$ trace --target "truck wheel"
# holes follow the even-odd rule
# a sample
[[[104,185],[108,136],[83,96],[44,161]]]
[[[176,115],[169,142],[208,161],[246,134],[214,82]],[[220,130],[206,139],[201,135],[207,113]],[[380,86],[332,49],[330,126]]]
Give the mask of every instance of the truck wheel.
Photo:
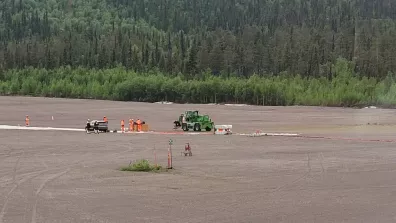
[[[194,131],[201,131],[201,127],[199,123],[196,123],[194,126]]]
[[[211,131],[211,128],[210,127],[206,127],[205,130],[207,131]]]

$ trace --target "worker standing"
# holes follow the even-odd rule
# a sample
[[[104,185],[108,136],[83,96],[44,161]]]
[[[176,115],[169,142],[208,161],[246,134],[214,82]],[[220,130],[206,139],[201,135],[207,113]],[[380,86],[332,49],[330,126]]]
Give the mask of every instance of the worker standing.
[[[138,130],[140,133],[141,130],[141,126],[142,128],[141,123],[140,119],[137,119],[137,124]]]
[[[121,132],[124,133],[125,127],[124,129],[125,125],[124,120],[121,120]]]
[[[30,120],[28,115],[26,115],[25,121],[25,125],[26,127],[30,126]]]
[[[107,123],[108,121],[107,117],[105,115],[103,118],[103,121]]]
[[[191,148],[189,143],[186,143],[185,148],[186,153],[187,152],[191,151]]]
[[[132,132],[133,130],[133,119],[130,118],[129,121],[129,132]]]

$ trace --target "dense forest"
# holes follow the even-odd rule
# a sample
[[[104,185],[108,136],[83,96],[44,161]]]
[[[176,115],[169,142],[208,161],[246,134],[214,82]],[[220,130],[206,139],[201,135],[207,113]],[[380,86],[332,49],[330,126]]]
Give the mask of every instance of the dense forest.
[[[165,100],[174,95],[172,99],[182,102],[202,102],[216,101],[258,104],[276,104],[348,105],[363,103],[384,103],[376,98],[391,93],[393,74],[396,70],[396,1],[386,0],[173,0],[1,0],[0,8],[0,94],[29,94],[47,96],[78,97],[90,97],[120,100],[138,100],[142,101]],[[54,81],[61,75],[63,80],[73,83],[75,75],[84,76],[85,80],[94,80],[100,74],[102,79],[79,86],[84,90],[75,90],[59,95],[49,93],[45,86],[50,88],[54,83],[43,82],[43,78]],[[215,81],[219,84],[220,80],[230,85],[237,82],[244,85],[245,97],[240,97],[236,86],[218,96],[215,89],[207,90],[209,81]],[[300,96],[285,100],[287,95],[309,94],[312,83],[316,83],[317,94],[331,94],[320,100],[303,100]],[[334,86],[334,80],[342,76],[336,72],[341,63],[347,63],[350,81],[342,82],[343,86]],[[91,92],[82,93],[95,83],[104,88],[104,84],[114,83],[113,88],[106,88],[107,94],[98,96]],[[336,89],[345,87],[354,93],[357,99],[328,99],[337,94]],[[126,83],[136,77],[143,83],[150,83],[150,89],[155,87],[156,96],[148,90],[140,91],[136,84]],[[167,91],[163,84],[169,81],[181,81],[183,87],[177,93]],[[381,84],[389,85],[381,95],[375,95],[375,90]],[[286,86],[290,81],[301,88],[291,92]],[[34,92],[25,89],[35,81],[41,85],[34,86]],[[270,98],[268,91],[262,89],[271,89],[279,96]],[[348,83],[360,83],[361,93]],[[36,72],[46,73],[47,78]],[[256,92],[250,95],[245,91]],[[116,85],[124,82],[122,87]]]

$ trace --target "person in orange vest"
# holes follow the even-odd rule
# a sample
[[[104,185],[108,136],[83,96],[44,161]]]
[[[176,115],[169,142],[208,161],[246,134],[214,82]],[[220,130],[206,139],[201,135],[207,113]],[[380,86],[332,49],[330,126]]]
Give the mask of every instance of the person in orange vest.
[[[129,121],[129,132],[132,132],[133,130],[133,119],[130,118]]]
[[[125,122],[124,124],[124,120],[121,120],[121,132],[124,133],[125,127],[124,129]]]
[[[106,116],[104,116],[103,120],[104,122],[108,122],[108,120]]]
[[[30,116],[26,115],[25,121],[25,125],[27,128],[30,124],[29,121],[30,123],[29,117]]]
[[[137,123],[136,121],[137,124],[138,130],[140,133],[142,125],[140,119],[137,119]]]

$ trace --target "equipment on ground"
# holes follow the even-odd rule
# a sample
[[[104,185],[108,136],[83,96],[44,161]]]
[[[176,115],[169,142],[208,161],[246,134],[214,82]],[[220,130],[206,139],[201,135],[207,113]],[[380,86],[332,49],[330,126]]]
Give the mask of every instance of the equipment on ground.
[[[213,129],[214,125],[214,124],[208,115],[199,115],[199,111],[185,111],[185,113],[180,115],[178,120],[174,122],[174,129],[180,128],[180,127],[185,131],[190,131],[188,130],[192,129],[195,131],[200,131],[203,129],[207,131],[211,131]]]
[[[95,120],[91,120],[93,121],[88,121],[85,127],[85,130],[87,134],[94,132],[95,134],[99,134],[99,132],[109,132],[108,127],[108,122]]]
[[[231,135],[232,133],[232,125],[215,125],[214,134],[219,135]]]

